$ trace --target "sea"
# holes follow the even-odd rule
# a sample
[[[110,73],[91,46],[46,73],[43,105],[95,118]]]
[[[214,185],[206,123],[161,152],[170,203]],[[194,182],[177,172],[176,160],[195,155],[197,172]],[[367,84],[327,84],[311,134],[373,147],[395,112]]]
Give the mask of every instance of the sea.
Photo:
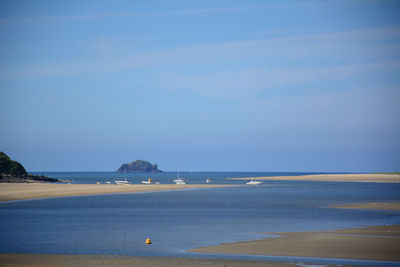
[[[383,202],[400,201],[400,184],[335,182],[270,181],[257,186],[246,185],[245,181],[228,179],[235,177],[302,175],[308,173],[200,172],[180,172],[180,176],[190,184],[205,184],[207,179],[211,179],[211,184],[235,184],[235,187],[191,189],[171,191],[49,198],[4,202],[0,204],[0,253],[71,254],[82,254],[185,257],[197,257],[305,262],[319,264],[350,264],[374,266],[399,266],[400,262],[369,261],[342,259],[212,254],[194,253],[188,252],[190,249],[224,243],[259,239],[274,236],[267,232],[284,232],[330,230],[364,226],[400,224],[400,211],[336,209],[331,207],[352,203]],[[149,174],[137,173],[87,172],[47,172],[38,174],[68,180],[72,183],[103,183],[126,178],[134,184],[150,178],[159,183],[171,183],[179,175],[174,172]],[[150,238],[154,242],[150,245],[145,244],[145,238]]]

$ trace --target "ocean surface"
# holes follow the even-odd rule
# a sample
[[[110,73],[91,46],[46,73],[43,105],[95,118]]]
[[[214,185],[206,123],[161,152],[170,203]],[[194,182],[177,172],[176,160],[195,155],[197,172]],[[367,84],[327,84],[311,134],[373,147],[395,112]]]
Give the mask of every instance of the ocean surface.
[[[94,184],[98,182],[103,183],[108,182],[113,182],[116,180],[120,180],[125,178],[131,182],[136,184],[148,179],[152,178],[154,182],[159,182],[162,184],[174,184],[173,180],[179,176],[189,183],[196,184],[205,184],[207,177],[211,179],[213,184],[243,184],[243,181],[239,181],[229,180],[229,178],[242,177],[282,176],[293,176],[313,174],[323,174],[321,173],[299,172],[179,172],[181,173],[175,172],[151,173],[127,173],[105,172],[32,172],[32,174],[43,175],[53,178],[68,180],[72,183],[81,184]]]
[[[268,236],[260,233],[267,232],[321,230],[329,230],[360,226],[400,224],[400,211],[392,211],[335,209],[331,206],[352,203],[400,201],[400,184],[317,182],[266,182],[259,186],[246,186],[243,181],[226,181],[226,177],[259,176],[254,173],[182,173],[181,176],[188,179],[190,183],[205,183],[206,178],[212,179],[214,183],[235,183],[242,186],[224,188],[192,189],[176,191],[52,198],[0,203],[0,253],[82,254],[99,254],[194,257],[220,257],[250,259],[299,260],[342,264],[347,263],[389,266],[396,266],[400,263],[322,259],[304,259],[280,257],[247,256],[243,255],[235,256],[188,253],[189,249],[229,242],[251,240]],[[149,176],[140,174],[88,173],[45,173],[56,178],[68,178],[77,183],[88,183],[103,182],[126,176],[132,182],[139,182]],[[151,175],[153,179],[162,183],[172,182],[177,173],[162,173]],[[151,238],[154,243],[149,246],[145,245],[145,238]]]

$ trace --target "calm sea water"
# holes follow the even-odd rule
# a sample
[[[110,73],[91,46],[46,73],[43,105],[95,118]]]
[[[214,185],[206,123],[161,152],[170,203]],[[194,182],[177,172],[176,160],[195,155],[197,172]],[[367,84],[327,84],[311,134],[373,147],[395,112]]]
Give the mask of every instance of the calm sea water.
[[[69,180],[74,183],[94,184],[98,182],[104,183],[108,181],[112,182],[116,180],[120,180],[126,178],[132,183],[141,183],[141,181],[151,178],[156,182],[159,182],[163,184],[172,184],[174,179],[178,177],[178,172],[148,173],[127,173],[105,172],[35,172],[32,174],[45,175],[49,177],[62,179],[65,180]],[[180,177],[185,179],[188,183],[199,184],[204,184],[207,178],[212,179],[212,184],[239,184],[244,182],[242,181],[236,181],[227,179],[227,178],[242,177],[251,177],[274,176],[294,176],[312,174],[318,174],[316,173],[294,172],[180,172]]]
[[[392,211],[332,209],[331,206],[349,203],[400,201],[400,184],[306,182],[269,182],[259,186],[243,186],[226,188],[196,189],[177,191],[56,198],[9,202],[0,204],[0,253],[39,253],[62,254],[106,254],[156,256],[194,256],[188,249],[228,242],[248,240],[264,237],[260,232],[299,231],[309,230],[336,229],[359,226],[400,224],[400,212]],[[102,178],[93,173],[81,180],[97,181]],[[154,241],[150,247],[143,243],[148,236]],[[211,179],[217,182],[218,178],[212,175]],[[79,173],[69,177],[81,177]],[[380,262],[379,264],[390,266],[390,264]],[[330,261],[344,263],[344,260]],[[207,255],[195,254],[201,257]]]

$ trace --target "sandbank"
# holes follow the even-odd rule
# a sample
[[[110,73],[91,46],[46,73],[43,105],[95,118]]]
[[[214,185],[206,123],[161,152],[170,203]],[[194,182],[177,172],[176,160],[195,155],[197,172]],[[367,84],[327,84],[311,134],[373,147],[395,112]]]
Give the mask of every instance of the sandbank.
[[[262,239],[258,240],[225,244],[216,246],[204,247],[191,250],[191,252],[213,253],[234,254],[269,255],[278,256],[317,257],[336,258],[370,260],[393,261],[400,261],[400,225],[393,225],[391,226],[381,226],[340,230],[334,231],[304,232],[278,233],[268,233],[270,234],[279,235],[279,237]]]
[[[396,202],[392,203],[372,203],[352,204],[338,206],[333,207],[335,208],[354,209],[364,209],[383,210],[400,210],[400,202]]]
[[[197,188],[227,187],[231,185],[212,185],[190,184],[183,185],[171,184],[161,184],[141,185],[139,184],[127,185],[85,184],[61,184],[39,183],[0,183],[0,202],[15,200],[33,199],[38,198],[71,196],[92,195],[105,194],[128,193],[156,191],[176,190]]]
[[[316,174],[314,175],[287,176],[254,177],[232,178],[228,179],[235,180],[252,180],[250,179],[259,180],[284,181],[318,181],[341,182],[364,182],[387,183],[400,183],[400,174]]]
[[[101,255],[50,255],[28,254],[0,254],[0,266],[5,267],[56,267],[83,267],[81,266],[90,267],[104,266],[107,267],[152,267],[181,267],[185,266],[198,267],[224,267],[222,266],[231,267],[259,267],[263,266],[272,267],[285,267],[298,266],[295,264],[282,262],[264,261],[233,260],[217,259],[183,258],[151,257],[137,257],[123,256]]]

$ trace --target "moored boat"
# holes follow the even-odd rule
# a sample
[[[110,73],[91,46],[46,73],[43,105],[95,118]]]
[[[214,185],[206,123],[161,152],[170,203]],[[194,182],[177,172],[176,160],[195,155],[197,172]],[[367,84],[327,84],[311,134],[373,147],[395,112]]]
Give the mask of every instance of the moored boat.
[[[252,180],[246,183],[248,185],[259,185],[263,183],[264,182],[258,181],[254,181],[254,179],[250,179]]]
[[[185,180],[181,178],[180,179],[179,172],[179,168],[178,170],[178,178],[174,180],[173,181],[177,184],[182,184],[180,185],[185,184],[186,184]]]
[[[147,181],[145,180],[142,181],[143,184],[151,184],[152,183],[152,179],[150,177]]]
[[[124,180],[117,180],[113,181],[116,183],[114,184],[121,185],[127,185],[131,184],[125,177]]]

